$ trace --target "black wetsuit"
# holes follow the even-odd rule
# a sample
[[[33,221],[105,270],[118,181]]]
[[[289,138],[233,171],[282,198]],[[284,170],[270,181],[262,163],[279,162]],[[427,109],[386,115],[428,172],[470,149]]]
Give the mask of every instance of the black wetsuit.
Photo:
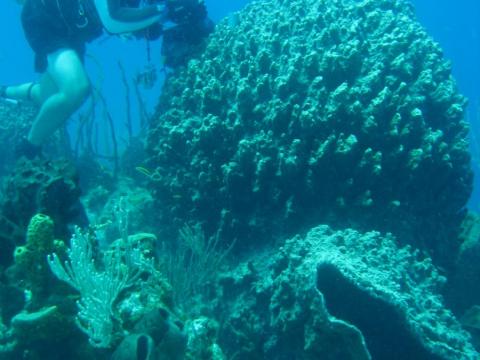
[[[59,49],[64,48],[69,48],[75,50],[83,60],[85,49],[85,43],[98,37],[102,34],[103,28],[93,5],[93,0],[82,1],[76,0],[27,0],[24,5],[22,11],[22,23],[26,38],[31,47],[35,53],[35,70],[39,72],[44,72],[47,67],[47,56]]]
[[[94,5],[94,0],[26,0],[22,10],[22,23],[26,38],[35,53],[35,71],[44,72],[47,67],[47,56],[52,53],[62,48],[69,48],[75,50],[83,61],[85,50],[85,44],[99,37],[103,32],[103,27]],[[135,9],[121,6],[122,0],[108,0],[109,9],[113,18],[120,21],[135,21],[144,19],[155,14],[155,8],[151,6],[140,9]]]

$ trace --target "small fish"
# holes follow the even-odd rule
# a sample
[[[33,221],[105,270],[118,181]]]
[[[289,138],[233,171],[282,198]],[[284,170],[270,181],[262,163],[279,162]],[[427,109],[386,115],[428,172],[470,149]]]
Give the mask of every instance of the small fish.
[[[172,29],[178,26],[178,24],[169,20],[162,24],[163,31],[167,31]]]
[[[152,177],[152,172],[146,168],[141,166],[137,166],[136,168],[135,166],[135,171],[136,170],[140,173],[148,177]]]

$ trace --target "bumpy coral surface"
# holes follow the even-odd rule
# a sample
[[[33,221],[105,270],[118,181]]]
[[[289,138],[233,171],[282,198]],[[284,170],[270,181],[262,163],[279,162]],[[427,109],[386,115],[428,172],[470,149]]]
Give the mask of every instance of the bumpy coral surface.
[[[418,250],[414,251],[409,247],[399,248],[393,236],[383,236],[377,232],[360,233],[350,229],[336,232],[327,226],[317,226],[305,236],[296,236],[289,240],[277,251],[267,251],[246,261],[220,280],[217,305],[218,316],[223,319],[219,334],[220,345],[229,354],[239,359],[408,359],[440,359],[457,360],[478,359],[478,354],[470,343],[470,338],[450,311],[445,308],[440,293],[445,280],[437,271],[429,258],[423,258]]]
[[[416,21],[412,7],[404,0],[331,1],[327,0],[267,0],[255,2],[238,14],[238,25],[225,21],[218,26],[202,55],[168,80],[159,109],[158,118],[151,126],[147,147],[150,155],[148,166],[158,202],[168,210],[164,220],[166,224],[187,218],[203,222],[208,233],[220,229],[222,235],[240,237],[238,244],[247,246],[264,233],[294,232],[306,225],[322,221],[364,229],[374,228],[391,231],[428,249],[435,258],[443,260],[458,246],[452,240],[463,215],[461,211],[470,194],[472,177],[469,165],[467,126],[463,120],[465,99],[459,95],[441,50]]]

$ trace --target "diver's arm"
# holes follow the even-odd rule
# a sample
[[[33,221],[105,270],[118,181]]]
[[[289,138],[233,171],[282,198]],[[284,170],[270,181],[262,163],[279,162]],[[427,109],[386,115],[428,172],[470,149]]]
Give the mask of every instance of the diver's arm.
[[[157,6],[150,5],[139,8],[126,7],[121,5],[121,0],[108,0],[108,6],[111,17],[118,21],[127,22],[131,22],[142,21],[151,17],[160,14]]]
[[[162,7],[156,6],[150,6],[143,9],[129,9],[119,6],[119,0],[94,0],[94,3],[102,23],[105,29],[112,34],[129,33],[144,29],[158,22],[163,19],[165,15],[165,11]]]

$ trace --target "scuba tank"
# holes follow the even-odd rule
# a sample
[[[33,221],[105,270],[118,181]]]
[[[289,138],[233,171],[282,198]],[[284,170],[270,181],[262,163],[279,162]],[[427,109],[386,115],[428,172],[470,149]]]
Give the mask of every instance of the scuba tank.
[[[74,37],[78,37],[86,41],[90,41],[101,35],[103,31],[103,27],[92,0],[41,0],[47,9],[53,3],[60,18],[68,30],[70,35]]]

